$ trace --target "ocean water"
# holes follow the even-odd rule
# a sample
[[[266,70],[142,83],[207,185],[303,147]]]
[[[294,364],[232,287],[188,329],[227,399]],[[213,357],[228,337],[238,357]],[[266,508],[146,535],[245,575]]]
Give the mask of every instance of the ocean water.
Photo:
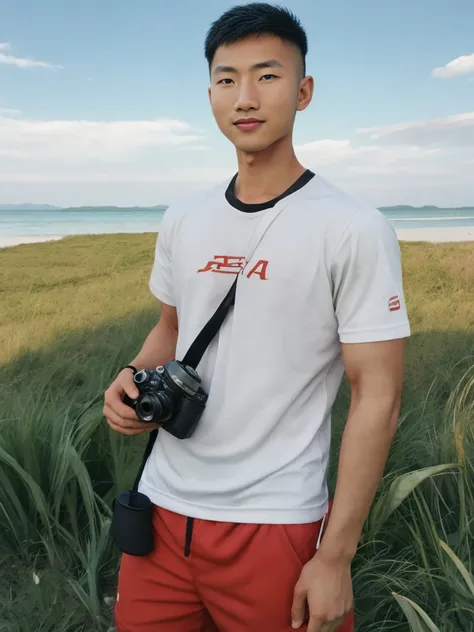
[[[165,211],[163,208],[93,209],[72,209],[50,210],[45,211],[35,210],[0,210],[0,237],[27,236],[61,236],[86,234],[158,232]],[[423,228],[433,228],[474,227],[474,208],[448,209],[433,207],[416,208],[412,207],[389,207],[380,209],[396,229]]]
[[[380,209],[383,214],[391,221],[395,228],[405,229],[414,228],[442,228],[465,227],[474,227],[474,207],[451,209],[432,207],[414,208],[416,207],[394,207]]]
[[[78,210],[72,209],[39,211],[9,210],[0,210],[0,237],[15,236],[63,236],[89,234],[158,232],[164,212],[162,209],[114,209],[106,210],[98,208],[89,210]]]

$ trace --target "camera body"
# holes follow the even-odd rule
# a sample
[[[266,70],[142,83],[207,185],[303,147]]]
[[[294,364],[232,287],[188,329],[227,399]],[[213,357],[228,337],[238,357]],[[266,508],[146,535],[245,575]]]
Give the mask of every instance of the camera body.
[[[179,439],[189,438],[193,433],[203,413],[208,396],[203,389],[200,377],[193,368],[177,360],[174,360],[153,370],[146,369],[137,372],[134,376],[134,380],[139,392],[138,398],[134,401],[125,394],[123,402],[135,410],[139,420],[144,423],[161,424],[161,428]]]

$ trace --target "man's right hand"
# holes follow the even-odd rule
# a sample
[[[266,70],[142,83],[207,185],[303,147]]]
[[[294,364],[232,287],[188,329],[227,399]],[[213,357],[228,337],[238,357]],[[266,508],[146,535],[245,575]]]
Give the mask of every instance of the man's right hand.
[[[133,408],[123,403],[123,398],[124,394],[128,395],[131,399],[137,399],[139,392],[133,380],[133,373],[131,369],[123,369],[105,392],[103,413],[110,427],[121,434],[131,436],[149,432],[159,427],[159,425],[140,422]]]

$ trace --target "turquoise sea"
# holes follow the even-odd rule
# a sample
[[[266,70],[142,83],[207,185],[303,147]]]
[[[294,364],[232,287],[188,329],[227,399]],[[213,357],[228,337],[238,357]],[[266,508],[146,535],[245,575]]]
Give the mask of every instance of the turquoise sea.
[[[112,208],[90,207],[86,209],[25,210],[0,210],[0,237],[15,236],[61,236],[89,234],[158,232],[165,208]]]
[[[158,232],[166,207],[144,208],[89,207],[64,209],[33,210],[5,209],[3,206],[0,210],[0,237],[25,236],[58,236],[105,233],[129,233]],[[468,207],[453,209],[433,207],[414,207],[398,206],[380,208],[381,212],[391,221],[395,228],[422,228],[435,227],[439,228],[474,227],[474,207]]]

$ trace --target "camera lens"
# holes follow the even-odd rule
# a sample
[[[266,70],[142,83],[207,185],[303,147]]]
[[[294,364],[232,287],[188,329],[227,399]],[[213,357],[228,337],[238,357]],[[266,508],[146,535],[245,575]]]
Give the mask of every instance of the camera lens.
[[[154,412],[154,408],[151,404],[150,402],[143,402],[140,409],[143,415],[146,416],[153,416]]]
[[[137,403],[136,410],[136,414],[140,421],[147,423],[155,423],[160,421],[163,412],[161,403],[158,397],[152,393],[147,393],[142,396]]]
[[[136,413],[139,420],[145,423],[161,423],[167,421],[171,415],[171,404],[165,394],[161,392],[157,393],[146,393],[139,398],[136,408]]]

